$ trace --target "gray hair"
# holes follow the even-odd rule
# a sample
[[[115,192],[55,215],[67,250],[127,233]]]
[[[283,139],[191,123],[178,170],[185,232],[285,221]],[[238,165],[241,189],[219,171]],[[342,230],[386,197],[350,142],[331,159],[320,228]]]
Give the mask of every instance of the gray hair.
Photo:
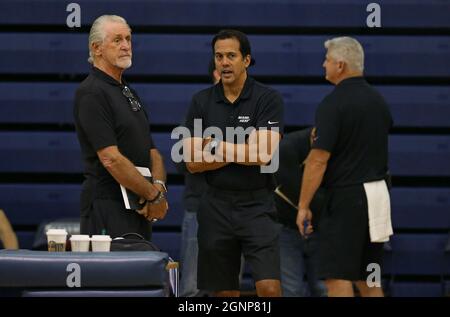
[[[354,71],[358,71],[362,73],[364,70],[364,51],[360,43],[356,39],[349,37],[338,37],[325,41],[324,45],[327,50],[330,56],[338,61],[342,61],[347,63],[350,69]]]
[[[104,25],[106,22],[110,22],[123,23],[131,30],[130,26],[128,24],[125,19],[119,16],[115,15],[102,15],[94,21],[90,30],[89,37],[89,55],[88,62],[93,64],[94,60],[94,56],[91,50],[93,43],[103,42],[106,36],[104,29]]]

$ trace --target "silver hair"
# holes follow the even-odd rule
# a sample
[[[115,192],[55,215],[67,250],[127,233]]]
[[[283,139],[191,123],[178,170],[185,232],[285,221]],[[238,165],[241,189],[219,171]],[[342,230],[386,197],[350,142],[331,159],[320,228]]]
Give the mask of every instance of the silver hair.
[[[89,55],[88,62],[93,64],[94,60],[94,56],[92,52],[92,44],[94,43],[103,42],[106,36],[104,29],[104,24],[107,22],[111,22],[122,23],[126,25],[131,31],[130,27],[124,18],[116,15],[102,15],[94,21],[90,30],[89,37]]]
[[[328,52],[330,56],[338,61],[346,62],[351,70],[361,72],[361,74],[364,70],[364,51],[360,43],[356,39],[349,37],[338,37],[325,41],[324,45]]]

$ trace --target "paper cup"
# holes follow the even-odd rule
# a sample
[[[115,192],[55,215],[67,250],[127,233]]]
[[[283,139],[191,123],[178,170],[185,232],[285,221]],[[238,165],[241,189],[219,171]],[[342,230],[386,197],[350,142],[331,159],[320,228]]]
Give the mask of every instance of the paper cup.
[[[88,235],[72,235],[70,239],[72,252],[89,252],[90,238]]]
[[[65,252],[66,248],[67,231],[64,229],[50,229],[46,232],[47,236],[48,246],[48,251],[51,252]]]
[[[92,251],[95,252],[109,252],[110,250],[111,240],[112,240],[109,235],[93,235],[91,239],[92,243]]]

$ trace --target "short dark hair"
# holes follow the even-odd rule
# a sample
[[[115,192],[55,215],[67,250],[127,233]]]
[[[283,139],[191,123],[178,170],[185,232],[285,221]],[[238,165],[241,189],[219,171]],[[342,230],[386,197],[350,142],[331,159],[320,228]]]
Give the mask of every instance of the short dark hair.
[[[218,32],[214,37],[211,43],[211,44],[213,55],[215,54],[215,47],[214,49],[215,44],[218,40],[222,40],[231,38],[235,38],[239,43],[240,48],[239,48],[241,53],[244,59],[247,55],[251,55],[251,48],[250,43],[246,35],[242,32],[237,30],[229,29],[225,29]],[[254,65],[255,61],[252,57],[249,66]]]

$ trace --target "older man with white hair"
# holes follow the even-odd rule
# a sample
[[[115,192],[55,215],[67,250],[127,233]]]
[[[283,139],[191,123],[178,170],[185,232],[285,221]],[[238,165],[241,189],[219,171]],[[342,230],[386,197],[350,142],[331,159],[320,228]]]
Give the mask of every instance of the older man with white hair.
[[[165,171],[161,155],[155,147],[150,134],[150,125],[142,102],[136,93],[122,77],[123,72],[132,65],[131,29],[123,18],[115,15],[103,15],[94,21],[89,36],[89,61],[93,66],[89,75],[80,85],[76,92],[74,111],[75,124],[85,167],[85,178],[81,195],[81,233],[94,235],[104,233],[116,237],[131,232],[141,234],[146,240],[151,240],[151,220],[164,218],[168,207],[165,197]],[[120,185],[132,191],[141,198],[135,208],[137,212],[130,212],[123,202]],[[136,166],[151,169],[152,182],[148,181],[137,171]]]
[[[363,48],[357,40],[349,37],[338,37],[325,42],[327,53],[323,66],[326,72],[326,79],[335,85],[335,89],[320,103],[317,109],[315,123],[317,131],[313,139],[312,149],[306,161],[298,207],[297,224],[302,235],[312,232],[310,203],[319,185],[326,189],[326,202],[321,214],[318,231],[319,249],[318,275],[325,280],[328,290],[328,296],[353,296],[353,281],[363,296],[383,296],[380,281],[380,270],[371,279],[373,270],[381,267],[383,246],[383,242],[388,240],[392,232],[389,195],[385,180],[388,170],[388,133],[392,125],[392,118],[389,108],[381,95],[367,83],[363,76],[364,66],[364,55]]]

